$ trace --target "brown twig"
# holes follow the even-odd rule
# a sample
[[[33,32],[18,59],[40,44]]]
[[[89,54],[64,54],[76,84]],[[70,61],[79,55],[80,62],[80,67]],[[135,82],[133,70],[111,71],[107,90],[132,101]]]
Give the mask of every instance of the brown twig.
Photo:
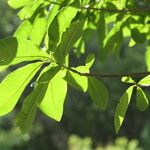
[[[117,9],[113,9],[101,8],[92,7],[89,5],[90,6],[86,5],[88,6],[83,6],[79,7],[79,9],[90,10],[99,11],[108,12],[113,13],[111,12],[116,13],[146,13],[144,12],[149,13],[150,13],[150,8],[136,9],[119,9],[121,10]],[[58,5],[62,5],[60,3],[49,0],[47,0],[53,4]]]
[[[136,72],[122,73],[118,74],[120,73],[116,74],[105,74],[91,73],[82,73],[74,69],[73,69],[70,67],[63,66],[64,68],[77,74],[83,76],[89,77],[93,77],[108,78],[120,78],[125,76],[129,76],[133,77],[142,76],[150,75],[150,72]]]

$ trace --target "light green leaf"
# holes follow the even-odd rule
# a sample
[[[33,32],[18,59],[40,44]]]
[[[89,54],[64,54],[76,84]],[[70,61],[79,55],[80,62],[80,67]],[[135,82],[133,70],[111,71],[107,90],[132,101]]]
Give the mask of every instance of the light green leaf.
[[[40,12],[36,18],[35,19],[33,23],[33,25],[32,29],[30,33],[29,39],[35,43],[35,44],[40,46],[40,44],[41,44],[44,37],[46,33],[47,19],[44,15],[43,12]]]
[[[93,64],[95,60],[95,54],[89,54],[86,58],[85,64],[88,69],[90,69]]]
[[[136,105],[139,110],[142,111],[146,110],[149,104],[149,102],[146,95],[143,90],[139,87],[137,87],[136,100]]]
[[[108,93],[107,89],[103,83],[99,80],[98,80],[93,77],[88,77],[88,87],[89,93],[92,99],[97,105],[100,109],[106,109],[108,102]]]
[[[125,77],[122,77],[121,81],[127,83],[136,83],[132,78],[128,76],[123,76]]]
[[[49,27],[48,36],[49,34],[49,47],[50,51],[55,51],[57,47],[61,40],[62,35],[70,25],[71,22],[76,15],[78,11],[78,8],[76,8],[75,3],[74,3],[69,6],[62,8],[54,19]]]
[[[60,121],[63,113],[63,106],[67,91],[67,84],[65,80],[62,78],[66,75],[65,74],[64,72],[60,70],[53,78],[50,82],[49,81],[48,87],[42,102],[39,104],[39,108],[40,108],[42,112],[51,118],[56,119],[54,120]]]
[[[41,43],[46,33],[46,30],[47,20],[42,11],[37,14],[39,15],[37,15],[32,23],[31,22],[27,20],[25,21],[19,26],[14,34],[14,37],[24,38],[29,40],[33,42],[37,45],[40,46]]]
[[[27,40],[19,38],[14,37],[11,37],[7,38],[0,40],[0,69],[2,65],[5,65],[5,67],[3,66],[2,68],[6,68],[7,66],[11,64],[12,65],[16,64],[20,62],[26,61],[37,60],[43,60],[43,61],[48,59],[49,55],[45,52],[41,50],[31,42]]]
[[[26,6],[22,8],[17,14],[20,19],[23,20],[25,19],[26,15],[30,9],[31,5],[31,4],[27,5],[24,5]]]
[[[66,75],[64,79],[66,80],[69,85],[75,88],[84,92],[86,92],[88,87],[88,81],[87,77],[83,76],[82,76],[71,71],[67,71]],[[80,66],[76,68],[72,68],[74,67],[71,68],[81,73],[87,73],[90,71],[84,66]]]
[[[60,44],[56,50],[54,54],[55,59],[61,64],[63,64],[67,55],[69,52],[69,51],[78,40],[81,37],[83,28],[85,23],[85,20],[81,20],[83,21],[78,21],[71,24],[71,25],[65,33],[63,34],[61,43]]]
[[[9,6],[15,9],[20,8],[24,6],[33,1],[34,0],[8,0],[8,2]]]
[[[45,1],[43,0],[35,0],[37,1],[33,1],[30,5],[30,7],[25,16],[25,19],[31,18],[34,14],[39,7],[40,9],[41,4]]]
[[[125,115],[131,99],[132,93],[134,86],[131,86],[131,88],[130,86],[122,96],[120,99],[115,112],[114,122],[116,133],[118,133],[121,126],[123,122]]]
[[[61,6],[62,5],[53,5],[49,13],[47,20],[47,29],[48,29],[54,19],[58,12]],[[60,4],[61,4],[61,3],[60,2]],[[49,28],[49,30],[50,30],[50,29]]]
[[[36,63],[35,63],[27,65],[16,70],[17,71],[12,72],[1,82],[0,87],[0,102],[1,100],[0,107],[0,116],[2,116],[12,111],[16,104],[19,99],[19,98],[27,85],[34,76],[41,66],[43,64],[40,62]]]
[[[44,2],[44,0],[39,0],[33,1],[34,0],[30,1],[29,0],[28,4],[23,7],[18,13],[19,18],[22,20],[31,18],[36,12],[36,10],[40,9],[41,6]]]
[[[16,37],[24,38],[25,39],[29,39],[30,32],[32,28],[32,25],[30,21],[28,20],[24,20],[26,21],[22,22],[15,32],[13,36]]]
[[[23,133],[24,133],[28,132],[32,124],[35,117],[36,112],[38,105],[43,99],[47,90],[48,86],[48,84],[50,81],[55,75],[58,72],[59,68],[60,67],[54,67],[50,68],[48,67],[44,69],[48,70],[43,73],[42,74],[38,80],[37,85],[35,89],[31,94],[27,96],[23,104],[21,111],[18,113],[17,118],[17,124],[20,128],[22,132]]]
[[[141,80],[140,80],[138,84],[142,85],[143,86],[150,86],[150,75],[147,76]]]

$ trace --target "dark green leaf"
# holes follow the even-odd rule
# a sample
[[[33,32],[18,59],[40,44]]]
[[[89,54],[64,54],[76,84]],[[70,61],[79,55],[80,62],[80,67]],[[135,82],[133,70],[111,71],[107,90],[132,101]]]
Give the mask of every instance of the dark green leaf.
[[[145,54],[146,63],[147,67],[147,70],[150,71],[150,42],[148,46],[147,45],[147,50]]]
[[[92,99],[97,105],[98,107],[102,109],[106,109],[108,102],[108,93],[107,89],[103,83],[99,80],[98,80],[93,77],[88,77],[88,87],[89,93]]]
[[[140,43],[144,43],[146,39],[146,33],[140,33],[139,29],[137,28],[135,28],[131,30],[131,35],[135,42]]]

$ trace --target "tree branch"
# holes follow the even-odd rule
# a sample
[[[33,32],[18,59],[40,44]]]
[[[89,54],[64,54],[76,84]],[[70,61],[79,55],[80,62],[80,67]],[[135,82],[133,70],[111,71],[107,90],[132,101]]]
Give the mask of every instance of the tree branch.
[[[78,71],[73,69],[70,67],[63,66],[64,68],[77,74],[83,76],[89,77],[93,77],[108,78],[120,78],[125,76],[129,76],[133,77],[142,76],[150,75],[150,72],[136,72],[122,73],[118,74],[120,73],[116,74],[105,74],[91,73],[82,73]]]
[[[112,12],[117,13],[146,13],[144,12],[149,13],[150,13],[150,8],[136,9],[124,9],[118,10],[120,9],[114,9],[100,8],[92,7],[89,5],[85,6],[82,6],[78,8],[80,9],[89,10],[100,11],[112,13]],[[62,5],[60,3],[49,0],[46,1],[53,3],[52,4],[58,5]]]

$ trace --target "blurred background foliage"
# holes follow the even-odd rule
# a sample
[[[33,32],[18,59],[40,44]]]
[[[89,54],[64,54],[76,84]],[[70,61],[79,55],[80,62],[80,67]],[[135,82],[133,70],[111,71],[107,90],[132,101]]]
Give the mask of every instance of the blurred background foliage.
[[[0,150],[149,150],[150,146],[150,111],[148,108],[144,113],[138,112],[134,104],[135,102],[135,97],[133,96],[131,104],[129,108],[123,125],[119,134],[120,135],[116,135],[114,130],[113,121],[114,111],[119,98],[127,87],[127,85],[122,84],[119,79],[104,79],[109,91],[110,98],[109,99],[109,106],[107,111],[103,111],[99,110],[96,106],[91,100],[88,94],[84,94],[69,87],[69,93],[66,100],[63,118],[61,122],[59,123],[48,118],[40,114],[39,112],[37,116],[31,131],[30,133],[21,136],[19,129],[15,127],[15,117],[16,110],[5,117],[0,117]],[[99,59],[97,54],[97,60],[92,70],[101,73],[107,73],[139,71],[146,71],[145,56],[144,58],[145,49],[144,44],[137,44],[136,46],[129,48],[128,45],[129,39],[125,39],[119,59],[112,56],[109,57],[104,64],[100,63]],[[20,22],[16,15],[16,12],[8,7],[5,0],[0,0],[0,38],[3,38],[12,34]],[[93,52],[97,53],[98,49],[97,44],[97,33],[93,30],[89,30],[88,36],[86,40],[86,54]],[[83,63],[85,59],[85,54],[77,59],[72,51],[71,61],[72,65],[76,66],[79,64]],[[149,89],[146,89],[148,97],[150,98]],[[139,80],[138,78],[134,80]]]

